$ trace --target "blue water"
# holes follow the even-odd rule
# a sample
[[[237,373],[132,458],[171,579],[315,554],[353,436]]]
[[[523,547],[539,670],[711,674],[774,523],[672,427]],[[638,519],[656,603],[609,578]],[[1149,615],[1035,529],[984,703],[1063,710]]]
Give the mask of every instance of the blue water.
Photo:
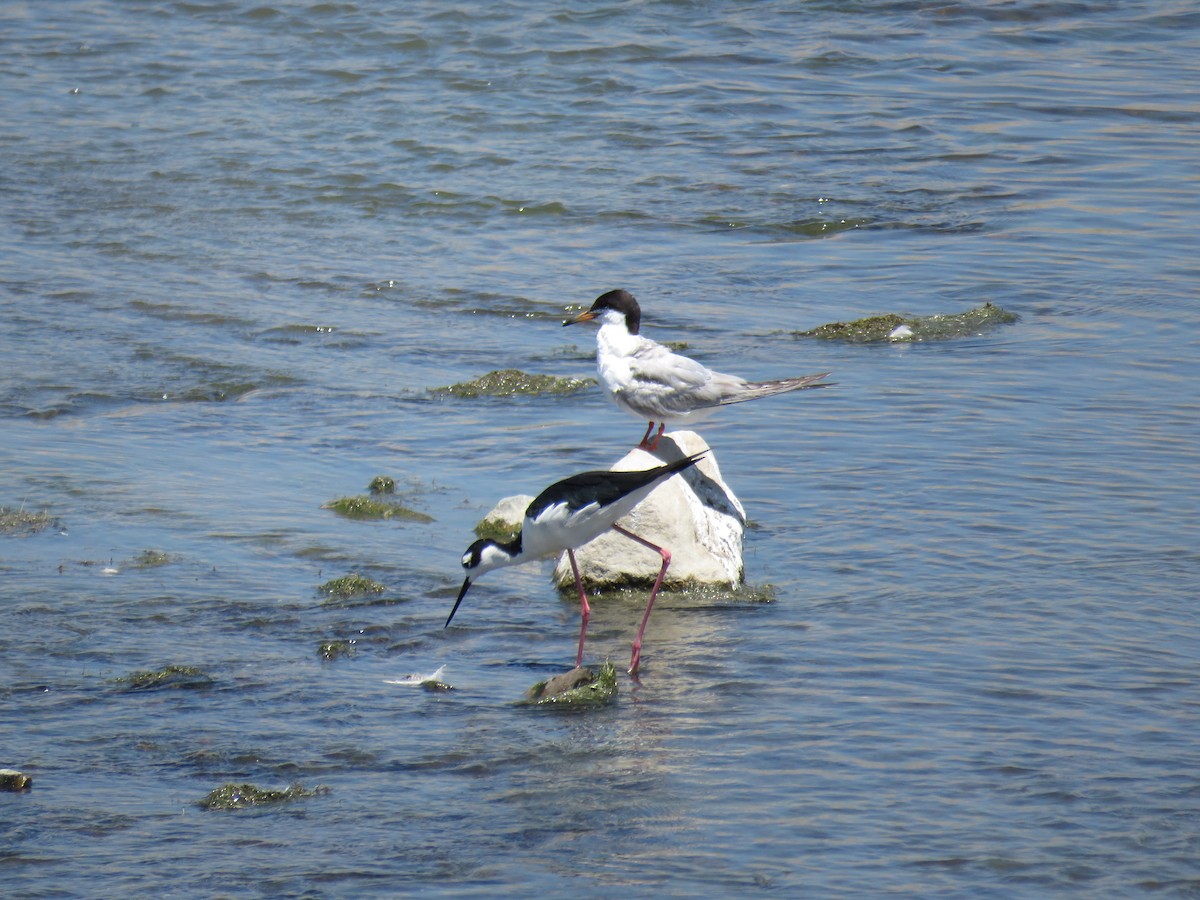
[[[0,877],[11,896],[830,896],[1008,897],[1200,895],[1200,393],[1200,262],[1200,14],[1186,2],[904,2],[516,4],[155,2],[89,3],[0,4],[0,506],[50,512],[52,527],[0,537],[0,764],[32,775],[31,792],[0,795]],[[529,685],[572,664],[578,611],[538,567],[489,574],[444,631],[473,524],[500,498],[616,461],[642,432],[599,394],[502,400],[439,399],[429,391],[501,368],[576,377],[592,374],[592,335],[559,322],[614,286],[642,299],[645,331],[714,367],[761,379],[832,370],[838,387],[733,407],[700,428],[749,514],[746,578],[776,600],[667,594],[649,624],[639,685],[622,678],[618,703],[583,715],[548,715],[513,705]],[[1020,315],[1018,323],[953,341],[879,346],[811,342],[791,332],[866,315],[959,313],[986,300]],[[346,521],[321,506],[385,473],[433,524]],[[588,661],[625,660],[644,597],[598,601],[589,634]],[[288,804],[216,813],[197,803],[228,781],[330,789]],[[201,667],[212,686],[131,692],[118,678],[171,664]],[[325,604],[317,586],[354,572],[383,583],[379,599]],[[387,681],[442,666],[454,692],[433,693]],[[354,653],[326,662],[317,651],[324,640],[353,640]],[[145,550],[167,553],[166,565],[138,567]]]

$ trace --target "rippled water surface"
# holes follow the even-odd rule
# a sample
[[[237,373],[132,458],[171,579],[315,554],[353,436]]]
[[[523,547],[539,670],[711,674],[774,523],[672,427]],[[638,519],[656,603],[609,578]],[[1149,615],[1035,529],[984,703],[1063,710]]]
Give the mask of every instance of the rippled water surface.
[[[0,507],[50,514],[50,526],[0,535],[0,764],[33,776],[31,792],[0,795],[0,878],[13,896],[839,896],[1194,896],[1200,893],[1200,417],[1196,234],[1200,220],[1200,13],[1184,2],[900,2],[520,4],[192,2],[0,3],[0,311]],[[592,335],[558,323],[613,286],[642,299],[645,330],[717,368],[763,379],[832,369],[837,387],[730,408],[701,428],[748,513],[747,580],[775,597],[665,595],[649,627],[640,685],[622,676],[617,704],[581,715],[545,715],[513,704],[529,685],[571,664],[578,611],[537,566],[488,575],[444,630],[473,524],[497,499],[617,460],[642,432],[593,389],[572,396],[469,400],[431,392],[500,368],[573,377],[592,375]],[[1019,315],[1017,323],[952,341],[857,346],[797,338],[792,332],[868,315],[960,313],[987,300]],[[349,521],[321,507],[390,474],[403,500],[433,522]],[[624,661],[642,597],[597,602],[588,659]],[[222,813],[198,802],[226,782],[329,789],[286,804]],[[170,665],[198,667],[209,680],[141,691],[118,679]],[[325,603],[319,585],[356,572],[385,586],[376,597]],[[444,665],[450,693],[387,683]],[[352,651],[326,661],[320,646],[340,639]]]

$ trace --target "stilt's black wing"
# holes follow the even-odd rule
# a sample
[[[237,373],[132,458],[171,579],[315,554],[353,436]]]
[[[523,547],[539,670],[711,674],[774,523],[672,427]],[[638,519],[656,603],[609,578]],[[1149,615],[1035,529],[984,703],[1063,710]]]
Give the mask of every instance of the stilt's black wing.
[[[592,471],[573,475],[548,487],[532,501],[526,511],[526,517],[535,520],[548,508],[565,503],[570,510],[580,509],[597,502],[602,508],[608,506],[642,487],[686,469],[697,463],[706,451],[701,451],[688,457],[652,469],[633,471]]]

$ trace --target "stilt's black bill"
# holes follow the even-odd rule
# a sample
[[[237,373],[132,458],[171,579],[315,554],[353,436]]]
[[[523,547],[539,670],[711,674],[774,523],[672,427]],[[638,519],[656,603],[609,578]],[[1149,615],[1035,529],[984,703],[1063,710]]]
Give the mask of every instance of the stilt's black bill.
[[[463,598],[467,592],[471,584],[469,577],[464,580],[464,581],[453,607],[445,623],[444,627],[448,627],[456,612]]]

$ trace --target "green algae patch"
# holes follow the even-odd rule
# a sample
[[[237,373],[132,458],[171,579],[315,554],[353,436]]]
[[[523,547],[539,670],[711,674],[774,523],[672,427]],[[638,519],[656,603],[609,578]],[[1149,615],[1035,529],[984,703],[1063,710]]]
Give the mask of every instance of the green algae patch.
[[[29,512],[22,509],[12,509],[5,507],[0,507],[0,534],[35,534],[57,523],[56,518],[47,512]]]
[[[792,333],[797,336],[839,340],[850,342],[864,342],[885,341],[893,330],[906,323],[902,316],[889,314],[864,318],[845,323],[839,322],[829,323],[807,331]]]
[[[593,379],[587,378],[581,379],[526,373],[516,369],[505,369],[492,371],[472,381],[432,389],[431,393],[437,397],[451,397],[469,399],[484,397],[506,398],[520,396],[570,395],[586,389],[597,382]]]
[[[357,495],[337,499],[324,504],[322,508],[329,509],[346,518],[358,520],[396,520],[428,524],[435,520],[427,514],[409,508],[398,503],[382,500],[375,496]]]
[[[474,529],[475,534],[480,538],[489,538],[498,542],[510,542],[521,529],[521,525],[497,518],[488,518],[479,522]]]
[[[617,695],[616,668],[610,661],[606,661],[597,674],[588,668],[577,668],[534,685],[528,690],[522,704],[563,709],[584,709],[605,706],[614,701]]]
[[[534,498],[530,495],[516,495],[504,498],[474,527],[475,534],[480,538],[488,538],[498,541],[511,541],[522,528],[526,510]]]
[[[344,656],[352,656],[356,653],[355,641],[351,640],[332,640],[321,642],[318,648],[318,654],[323,660],[331,661]]]
[[[845,341],[852,343],[891,342],[913,342],[950,339],[975,335],[994,327],[1018,321],[1017,315],[987,302],[981,306],[959,313],[917,317],[906,317],[895,314],[879,315],[846,322],[829,323],[807,331],[792,332],[793,336]]]
[[[395,479],[385,475],[379,475],[372,479],[368,486],[368,491],[372,494],[391,494],[395,493],[396,487]]]
[[[267,790],[248,783],[228,783],[211,791],[198,805],[203,809],[216,810],[242,809],[257,806],[284,803],[330,793],[328,787],[320,786],[310,789],[296,783],[283,790]]]
[[[323,595],[336,600],[381,594],[385,589],[384,585],[364,576],[356,574],[352,574],[331,580],[321,585],[317,590]]]
[[[151,549],[147,549],[130,561],[129,566],[136,569],[144,569],[153,568],[169,564],[173,560],[166,552]]]
[[[156,671],[137,671],[115,680],[131,691],[140,691],[175,688],[182,689],[208,688],[212,685],[213,679],[201,669],[190,666],[170,665]]]

